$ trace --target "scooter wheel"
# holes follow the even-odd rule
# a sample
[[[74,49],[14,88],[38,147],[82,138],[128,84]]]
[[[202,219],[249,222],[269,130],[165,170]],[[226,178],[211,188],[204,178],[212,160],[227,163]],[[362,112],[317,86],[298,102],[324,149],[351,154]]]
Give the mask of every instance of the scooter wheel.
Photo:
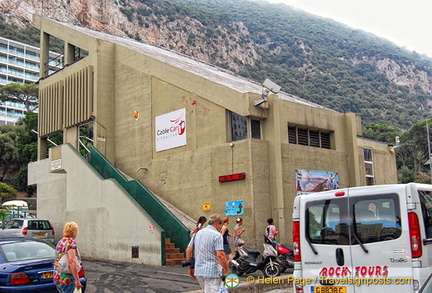
[[[268,263],[264,266],[263,270],[264,276],[267,277],[276,277],[280,275],[281,273],[281,269],[279,264],[275,263]]]

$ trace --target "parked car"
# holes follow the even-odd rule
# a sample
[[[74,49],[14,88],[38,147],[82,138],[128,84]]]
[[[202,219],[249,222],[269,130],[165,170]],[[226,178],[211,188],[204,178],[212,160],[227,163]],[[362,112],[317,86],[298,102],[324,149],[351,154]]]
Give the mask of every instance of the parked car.
[[[53,281],[53,264],[55,256],[55,249],[53,245],[42,240],[36,239],[21,238],[4,238],[0,239],[0,263],[1,267],[0,278],[0,292],[38,292],[51,293],[58,292]],[[84,293],[86,285],[85,271],[82,269],[79,273],[81,283],[83,288]]]
[[[0,230],[0,237],[14,237],[35,238],[42,239],[50,242],[54,244],[54,236],[55,234],[54,229],[51,224],[48,220],[34,219],[13,219],[8,221],[4,224]]]

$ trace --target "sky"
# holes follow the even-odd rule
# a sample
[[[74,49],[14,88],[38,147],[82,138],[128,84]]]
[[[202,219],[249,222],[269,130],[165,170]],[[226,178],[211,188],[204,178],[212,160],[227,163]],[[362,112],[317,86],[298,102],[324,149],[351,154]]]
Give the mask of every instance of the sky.
[[[375,34],[411,51],[415,51],[420,54],[425,54],[432,58],[432,1],[426,0],[410,0],[406,1],[398,0],[267,0],[272,3],[284,3],[312,14],[332,19],[351,27]]]

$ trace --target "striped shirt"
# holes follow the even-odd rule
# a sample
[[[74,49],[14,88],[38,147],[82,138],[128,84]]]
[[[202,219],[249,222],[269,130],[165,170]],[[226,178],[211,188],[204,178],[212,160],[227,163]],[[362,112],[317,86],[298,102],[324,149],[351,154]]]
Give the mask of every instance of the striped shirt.
[[[216,253],[217,250],[224,251],[223,243],[223,239],[221,233],[217,231],[215,227],[209,224],[206,228],[200,230],[191,240],[188,247],[194,247],[195,267],[195,276],[199,277],[214,278],[218,278],[222,276],[222,268],[218,261]]]

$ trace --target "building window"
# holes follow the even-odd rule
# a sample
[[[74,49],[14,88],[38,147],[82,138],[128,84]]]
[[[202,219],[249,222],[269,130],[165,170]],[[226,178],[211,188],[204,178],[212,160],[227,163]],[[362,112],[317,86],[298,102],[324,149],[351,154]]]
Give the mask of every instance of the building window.
[[[232,112],[230,112],[231,135],[232,141],[236,141],[246,139],[247,137],[247,120],[249,120],[245,117]]]
[[[245,139],[250,138],[258,139],[262,139],[263,135],[262,134],[262,124],[261,120],[255,119],[251,119],[247,117],[242,116],[233,112],[229,112],[229,120],[231,129],[230,134],[231,132],[231,141],[236,141]],[[250,129],[249,127],[250,124]]]
[[[261,121],[259,120],[251,119],[251,134],[252,138],[259,139],[263,138],[262,137],[261,132]]]
[[[323,131],[319,130],[313,130],[306,128],[299,127],[293,126],[288,126],[288,142],[291,144],[295,144],[314,147],[322,148],[331,149],[331,141],[330,132]]]
[[[373,159],[373,153],[371,148],[365,148],[363,149],[364,153],[365,173],[366,177],[366,185],[374,185],[374,178]]]

